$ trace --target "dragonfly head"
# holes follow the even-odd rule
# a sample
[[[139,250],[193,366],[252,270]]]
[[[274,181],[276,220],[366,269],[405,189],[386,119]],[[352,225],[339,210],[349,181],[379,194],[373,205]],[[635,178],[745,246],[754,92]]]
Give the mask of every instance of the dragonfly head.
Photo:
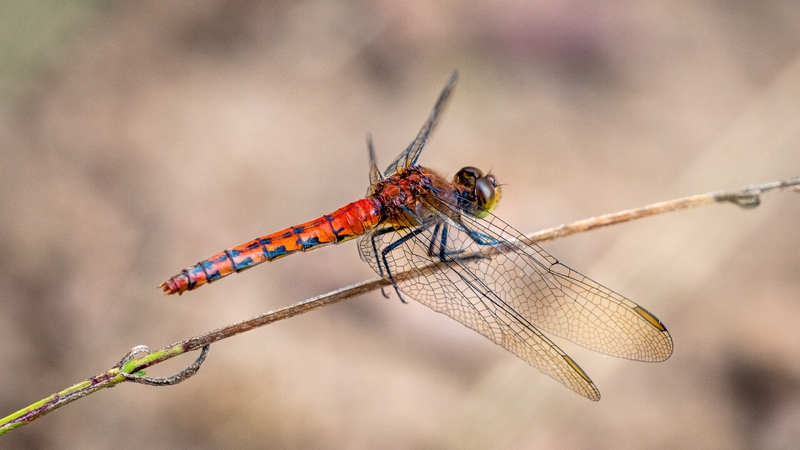
[[[479,218],[483,218],[489,215],[497,205],[501,195],[500,188],[497,184],[494,175],[490,173],[485,175],[480,169],[468,166],[461,169],[454,177],[453,181],[457,186],[463,200],[471,207],[470,212]]]

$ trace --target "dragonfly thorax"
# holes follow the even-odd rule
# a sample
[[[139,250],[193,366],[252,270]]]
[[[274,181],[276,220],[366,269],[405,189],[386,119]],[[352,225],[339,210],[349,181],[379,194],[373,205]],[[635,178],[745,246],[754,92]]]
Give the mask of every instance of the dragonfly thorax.
[[[383,217],[393,223],[414,223],[425,219],[424,198],[432,196],[432,192],[442,190],[442,184],[450,184],[434,173],[420,166],[410,166],[372,185],[370,189],[370,197],[380,202]]]

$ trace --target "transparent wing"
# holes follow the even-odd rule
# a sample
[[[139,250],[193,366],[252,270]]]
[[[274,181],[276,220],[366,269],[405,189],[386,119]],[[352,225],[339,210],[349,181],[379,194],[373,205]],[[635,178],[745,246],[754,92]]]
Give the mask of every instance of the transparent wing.
[[[485,220],[462,215],[460,229],[452,243],[453,247],[477,246],[483,252],[489,254],[489,258],[480,260],[476,270],[483,279],[494,282],[492,288],[503,295],[510,304],[540,329],[571,341],[590,349],[607,355],[648,362],[665,361],[673,352],[672,338],[659,319],[637,304],[561,263],[536,244],[526,244],[521,233],[495,216],[489,215]],[[495,241],[491,249],[474,243],[465,231],[477,232]]]
[[[429,116],[429,117],[423,125],[415,139],[406,150],[401,153],[387,168],[383,174],[388,177],[397,173],[404,168],[415,164],[430,134],[436,127],[440,114],[446,106],[449,97],[452,92],[458,77],[458,73],[454,71],[449,78]]]
[[[638,305],[561,264],[538,246],[524,244],[520,233],[493,215],[480,219],[463,216],[458,223],[439,215],[423,225],[394,232],[392,228],[375,230],[359,242],[361,255],[381,276],[394,275],[399,289],[408,296],[472,328],[528,362],[539,370],[579,393],[593,400],[599,399],[597,388],[579,366],[541,332],[548,332],[604,354],[644,361],[663,361],[672,353],[672,339],[660,321]]]

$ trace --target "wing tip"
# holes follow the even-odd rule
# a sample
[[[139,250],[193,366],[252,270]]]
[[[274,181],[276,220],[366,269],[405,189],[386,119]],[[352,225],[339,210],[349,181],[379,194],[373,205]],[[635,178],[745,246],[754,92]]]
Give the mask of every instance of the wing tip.
[[[579,386],[568,386],[576,392],[593,401],[599,401],[601,397],[599,390],[587,374],[570,356],[563,354],[562,357],[571,367],[585,382],[580,384]],[[580,385],[583,389],[577,389]]]

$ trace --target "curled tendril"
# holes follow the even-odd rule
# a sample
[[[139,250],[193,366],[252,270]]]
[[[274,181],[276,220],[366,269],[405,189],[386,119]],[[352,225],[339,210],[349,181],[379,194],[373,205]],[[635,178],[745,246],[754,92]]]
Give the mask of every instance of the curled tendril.
[[[202,347],[201,352],[197,359],[189,366],[172,376],[168,377],[152,377],[121,371],[120,373],[126,380],[151,386],[169,386],[178,384],[193,376],[199,369],[205,360],[209,351],[210,345],[206,345]],[[147,346],[141,345],[132,348],[118,364],[118,367],[122,367],[136,356],[143,353],[150,354],[150,350]]]

